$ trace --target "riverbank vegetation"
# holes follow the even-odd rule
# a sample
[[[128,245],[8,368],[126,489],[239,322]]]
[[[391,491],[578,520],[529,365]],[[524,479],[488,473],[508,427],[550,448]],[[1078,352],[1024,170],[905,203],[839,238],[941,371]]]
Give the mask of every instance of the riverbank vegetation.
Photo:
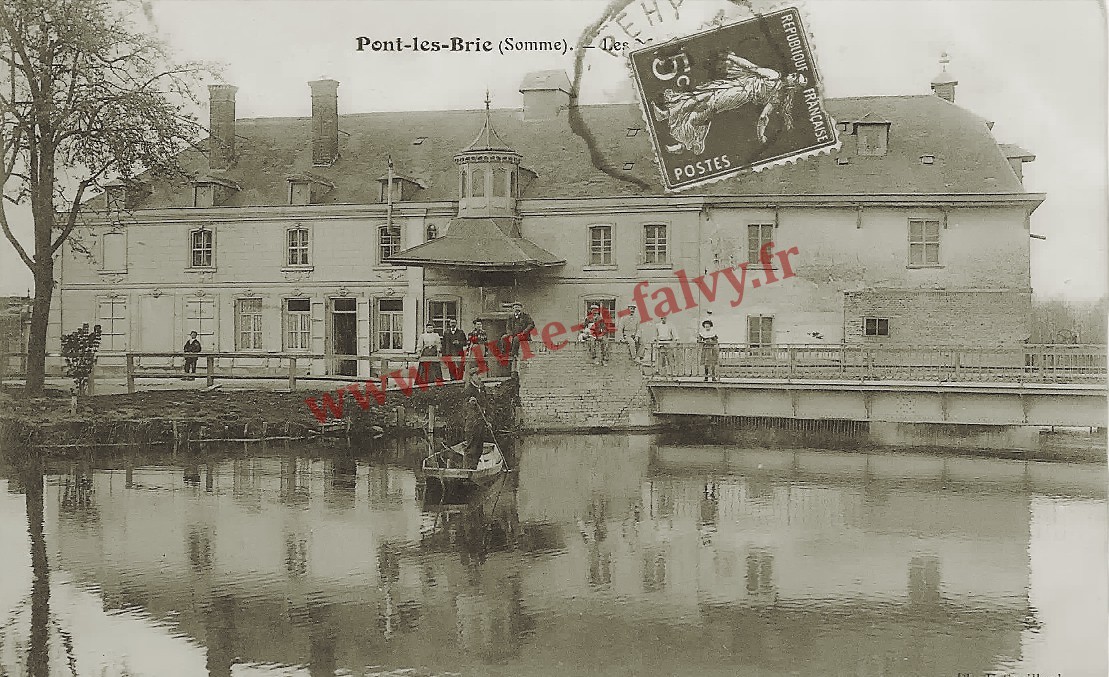
[[[42,397],[27,397],[22,388],[8,387],[0,392],[0,443],[28,450],[40,450],[45,455],[63,455],[78,449],[165,444],[175,445],[221,441],[249,441],[314,438],[326,434],[339,434],[355,438],[408,433],[426,427],[430,404],[435,406],[437,425],[447,437],[461,435],[462,387],[454,385],[406,395],[390,391],[383,404],[374,403],[366,410],[350,406],[342,420],[323,429],[305,405],[302,393],[259,391],[240,392],[230,391],[164,390],[82,397],[73,412],[69,392],[46,390]],[[490,388],[486,413],[495,429],[506,430],[515,427],[516,381],[512,380]]]

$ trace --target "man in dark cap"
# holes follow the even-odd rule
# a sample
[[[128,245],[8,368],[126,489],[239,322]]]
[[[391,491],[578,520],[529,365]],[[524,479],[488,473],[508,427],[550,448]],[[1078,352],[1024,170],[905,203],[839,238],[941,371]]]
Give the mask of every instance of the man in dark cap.
[[[466,333],[458,327],[458,322],[455,318],[450,318],[447,323],[447,327],[442,338],[442,356],[452,358],[461,366],[462,356],[468,344],[468,337]]]
[[[530,333],[535,330],[535,324],[531,316],[523,311],[522,303],[514,302],[512,308],[512,315],[508,319],[506,325],[506,333],[503,338],[510,343],[510,354],[514,361],[513,370],[517,370],[518,365],[514,363],[518,357],[521,341],[528,341]]]

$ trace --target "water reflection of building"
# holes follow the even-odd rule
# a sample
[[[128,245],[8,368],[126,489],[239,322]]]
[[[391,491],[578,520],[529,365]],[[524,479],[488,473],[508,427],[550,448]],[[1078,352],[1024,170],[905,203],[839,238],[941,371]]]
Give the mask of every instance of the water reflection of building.
[[[595,436],[534,439],[524,445],[517,487],[464,507],[417,503],[415,477],[403,468],[331,459],[253,458],[211,464],[212,484],[187,482],[181,469],[133,468],[128,488],[125,471],[88,473],[96,521],[65,516],[65,474],[48,480],[47,527],[51,566],[99,587],[107,609],[138,605],[154,619],[174,618],[174,628],[205,645],[210,674],[231,674],[233,661],[304,664],[316,675],[373,665],[482,673],[490,663],[507,664],[509,673],[558,664],[565,674],[594,674],[605,664],[632,673],[686,674],[693,669],[724,674],[900,674],[904,657],[920,675],[980,671],[1021,654],[1023,629],[1035,613],[1027,598],[1030,494],[1039,485],[1061,494],[1087,479],[1066,477],[1067,467],[1032,477],[1002,461],[651,447],[647,437]]]

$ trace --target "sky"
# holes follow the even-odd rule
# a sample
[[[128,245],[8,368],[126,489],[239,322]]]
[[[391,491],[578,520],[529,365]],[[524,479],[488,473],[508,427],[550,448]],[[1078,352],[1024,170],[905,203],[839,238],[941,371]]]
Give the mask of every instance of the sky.
[[[939,54],[949,53],[949,70],[958,80],[956,103],[995,123],[993,133],[999,142],[1020,144],[1038,157],[1024,168],[1026,190],[1047,193],[1047,200],[1032,216],[1031,231],[1048,239],[1031,241],[1032,285],[1036,296],[1089,300],[1107,294],[1107,202],[1107,50],[1105,10],[1095,0],[808,0],[802,7],[828,97],[929,93],[929,80],[940,71]],[[308,81],[325,77],[339,80],[339,112],[480,108],[488,88],[494,108],[520,107],[519,83],[527,72],[546,69],[573,71],[574,53],[410,53],[355,51],[358,36],[381,40],[402,36],[444,40],[452,37],[576,42],[583,30],[604,15],[608,0],[148,0],[153,25],[181,59],[221,64],[221,79],[238,87],[238,118],[310,115]],[[723,9],[728,20],[744,18],[746,10],[724,0],[645,0],[660,11],[646,16],[639,0],[627,8],[623,23],[646,38],[691,32]],[[591,49],[582,81],[581,102],[632,101],[632,87],[623,60]],[[0,294],[21,294],[33,285],[29,274],[6,241],[0,243]],[[18,228],[29,242],[27,216],[17,215]],[[610,24],[603,33],[626,39],[619,27]],[[770,7],[769,0],[734,0],[754,2],[759,9]]]

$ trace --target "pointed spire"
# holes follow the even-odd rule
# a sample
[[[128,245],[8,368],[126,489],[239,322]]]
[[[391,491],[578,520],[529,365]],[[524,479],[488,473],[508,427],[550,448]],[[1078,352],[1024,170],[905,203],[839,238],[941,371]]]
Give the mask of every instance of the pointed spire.
[[[494,129],[491,120],[491,101],[489,91],[487,87],[484,101],[485,107],[485,118],[483,123],[483,127],[473,142],[466,147],[462,152],[489,150],[511,150],[507,143],[500,137]]]

